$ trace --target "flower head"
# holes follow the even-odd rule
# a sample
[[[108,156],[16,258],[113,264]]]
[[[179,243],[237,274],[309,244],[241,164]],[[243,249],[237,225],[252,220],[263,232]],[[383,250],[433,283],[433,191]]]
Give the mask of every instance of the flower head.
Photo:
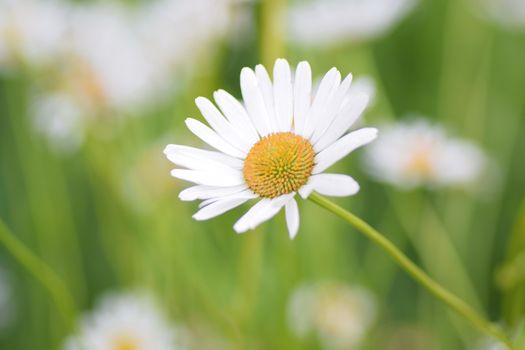
[[[355,346],[360,342],[375,318],[375,302],[370,293],[366,289],[333,282],[301,286],[297,289],[290,298],[288,312],[289,323],[292,330],[298,337],[305,338],[310,335],[315,334],[325,349],[346,349]]]
[[[241,87],[244,105],[224,90],[215,91],[214,98],[219,108],[206,98],[198,97],[196,103],[210,127],[194,119],[188,118],[185,123],[194,134],[217,151],[209,151],[181,145],[168,145],[164,151],[168,159],[186,169],[173,169],[172,176],[197,184],[179,193],[182,200],[204,200],[194,218],[198,220],[210,219],[238,206],[251,199],[261,199],[233,227],[240,234],[275,216],[284,206],[290,237],[295,237],[299,226],[299,216],[297,204],[294,198],[297,192],[306,199],[312,191],[331,196],[349,196],[358,192],[359,186],[350,176],[341,174],[324,174],[326,169],[355,149],[372,141],[376,137],[377,129],[365,128],[345,134],[366,107],[369,98],[364,93],[349,90],[352,76],[348,75],[342,82],[340,72],[333,68],[323,78],[315,94],[312,93],[312,83],[310,65],[306,62],[300,62],[293,78],[287,60],[279,59],[275,63],[272,82],[266,70],[261,64],[254,70],[245,67],[241,73]]]
[[[105,350],[170,350],[181,349],[178,344],[173,330],[152,300],[146,297],[133,294],[107,295],[100,303],[94,312],[85,316],[79,328],[79,334],[69,339],[66,343],[65,349],[70,350],[90,349]]]
[[[56,57],[61,50],[67,25],[66,19],[68,7],[64,1],[18,0],[0,0],[0,68],[12,68],[19,60],[27,64],[36,65],[47,63]]]
[[[414,6],[416,0],[317,0],[310,2],[296,5],[290,9],[289,22],[289,37],[296,42],[313,45],[327,45],[347,41],[358,41],[372,39],[381,35],[392,27],[406,15]]]
[[[404,122],[381,129],[382,137],[367,150],[365,159],[367,168],[371,174],[380,180],[405,188],[420,186],[434,187],[438,186],[466,184],[476,179],[481,173],[485,164],[486,160],[482,152],[472,143],[462,140],[449,137],[441,127],[430,124],[422,119],[411,122]]]

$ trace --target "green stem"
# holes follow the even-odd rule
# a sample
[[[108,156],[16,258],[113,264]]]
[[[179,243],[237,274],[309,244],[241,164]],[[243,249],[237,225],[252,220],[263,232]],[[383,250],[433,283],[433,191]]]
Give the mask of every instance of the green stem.
[[[462,300],[444,288],[430,277],[414,263],[390,241],[363,220],[327,199],[313,192],[308,199],[338,216],[353,226],[379,246],[396,261],[399,265],[403,269],[438,299],[469,321],[480,330],[490,336],[494,337],[502,342],[510,349],[514,349],[511,340],[499,328],[482,317],[478,313]]]
[[[285,22],[284,19],[286,5],[284,0],[265,0],[260,2],[259,15],[259,36],[260,58],[262,63],[270,70],[275,60],[276,59],[283,56],[285,49],[284,39],[283,35]]]
[[[50,293],[63,317],[66,324],[73,330],[74,328],[76,310],[73,299],[62,281],[48,265],[30,251],[23,243],[18,240],[5,224],[0,218],[0,241],[20,264],[30,272]]]

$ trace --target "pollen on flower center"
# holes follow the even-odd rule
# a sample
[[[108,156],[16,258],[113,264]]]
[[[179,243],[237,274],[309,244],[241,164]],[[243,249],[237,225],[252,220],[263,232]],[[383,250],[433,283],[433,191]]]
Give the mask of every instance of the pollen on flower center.
[[[252,147],[245,160],[243,171],[244,179],[251,190],[262,197],[269,198],[274,198],[284,194],[290,193],[298,190],[306,183],[312,172],[315,160],[315,152],[310,142],[306,139],[290,132],[279,132],[267,136],[263,138]]]

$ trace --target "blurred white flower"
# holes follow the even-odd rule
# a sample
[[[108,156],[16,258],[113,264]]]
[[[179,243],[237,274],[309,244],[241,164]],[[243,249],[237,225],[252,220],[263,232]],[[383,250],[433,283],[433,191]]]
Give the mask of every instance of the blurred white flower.
[[[50,63],[62,49],[67,22],[68,7],[64,1],[43,0],[0,0],[0,69],[12,69],[15,64],[20,63],[38,66]]]
[[[145,46],[144,50],[149,56],[150,62],[166,67],[174,67],[181,65],[193,64],[195,60],[205,49],[209,49],[209,44],[214,40],[222,38],[227,32],[232,15],[232,0],[160,0],[151,2],[141,10],[138,22],[138,29],[141,39]]]
[[[300,3],[291,7],[289,11],[289,36],[291,40],[299,43],[322,46],[326,46],[345,41],[352,42],[373,39],[385,33],[404,17],[414,6],[417,0],[315,0],[310,2]]]
[[[304,339],[310,335],[316,335],[324,349],[346,349],[355,347],[362,341],[364,336],[376,317],[376,307],[374,299],[369,291],[361,287],[351,286],[334,282],[327,282],[302,286],[295,291],[289,300],[288,313],[288,319],[291,330],[299,337]]]
[[[56,61],[55,78],[49,86],[40,86],[41,96],[37,96],[34,105],[39,107],[34,111],[37,128],[49,137],[51,144],[58,145],[57,149],[74,149],[73,145],[80,144],[82,140],[80,129],[90,126],[91,122],[103,120],[99,116],[115,118],[122,116],[138,115],[146,109],[154,107],[175,88],[188,69],[182,68],[185,63],[194,63],[195,57],[211,46],[211,41],[225,34],[230,14],[231,0],[158,0],[134,7],[117,4],[99,3],[75,5],[71,4],[68,13],[68,29],[61,44],[61,54]]]
[[[467,185],[480,177],[485,168],[487,160],[482,151],[473,143],[463,140],[449,137],[441,127],[421,119],[409,122],[402,122],[381,128],[381,138],[369,148],[365,154],[365,165],[370,174],[382,181],[390,183],[403,188],[411,188],[419,186],[436,187],[450,185]]]
[[[484,17],[504,27],[512,29],[525,29],[525,0],[472,0],[472,5],[477,13],[481,13]]]
[[[73,95],[82,103],[99,110],[106,108],[122,110],[131,109],[137,107],[153,98],[161,85],[167,81],[163,67],[156,64],[150,60],[148,52],[135,31],[135,23],[129,9],[122,6],[102,4],[79,6],[75,9],[72,19],[72,29],[69,35],[68,55],[65,59],[63,71],[63,88]]]
[[[31,115],[33,119],[33,123],[36,131],[45,137],[53,150],[59,153],[65,154],[69,154],[77,150],[84,138],[84,128],[82,116],[84,112],[79,107],[79,105],[72,101],[68,95],[54,94],[35,96],[32,102],[31,109]]]
[[[100,350],[173,350],[182,349],[174,328],[171,327],[158,307],[150,298],[143,295],[129,294],[112,294],[103,298],[94,311],[84,317],[79,327],[79,333],[67,340],[65,346],[65,350],[81,350],[85,349]]]

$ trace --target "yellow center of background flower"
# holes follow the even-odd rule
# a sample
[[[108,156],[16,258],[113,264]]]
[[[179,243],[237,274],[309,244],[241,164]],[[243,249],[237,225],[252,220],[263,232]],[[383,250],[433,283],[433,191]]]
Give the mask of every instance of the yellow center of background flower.
[[[306,183],[312,172],[315,160],[315,152],[310,142],[306,139],[290,132],[281,132],[279,133],[271,134],[263,138],[252,147],[244,163],[243,173],[245,181],[251,190],[262,197],[269,198],[273,198],[296,191]]]
[[[139,350],[139,347],[135,340],[130,337],[126,336],[123,336],[117,340],[114,346],[114,350]]]

